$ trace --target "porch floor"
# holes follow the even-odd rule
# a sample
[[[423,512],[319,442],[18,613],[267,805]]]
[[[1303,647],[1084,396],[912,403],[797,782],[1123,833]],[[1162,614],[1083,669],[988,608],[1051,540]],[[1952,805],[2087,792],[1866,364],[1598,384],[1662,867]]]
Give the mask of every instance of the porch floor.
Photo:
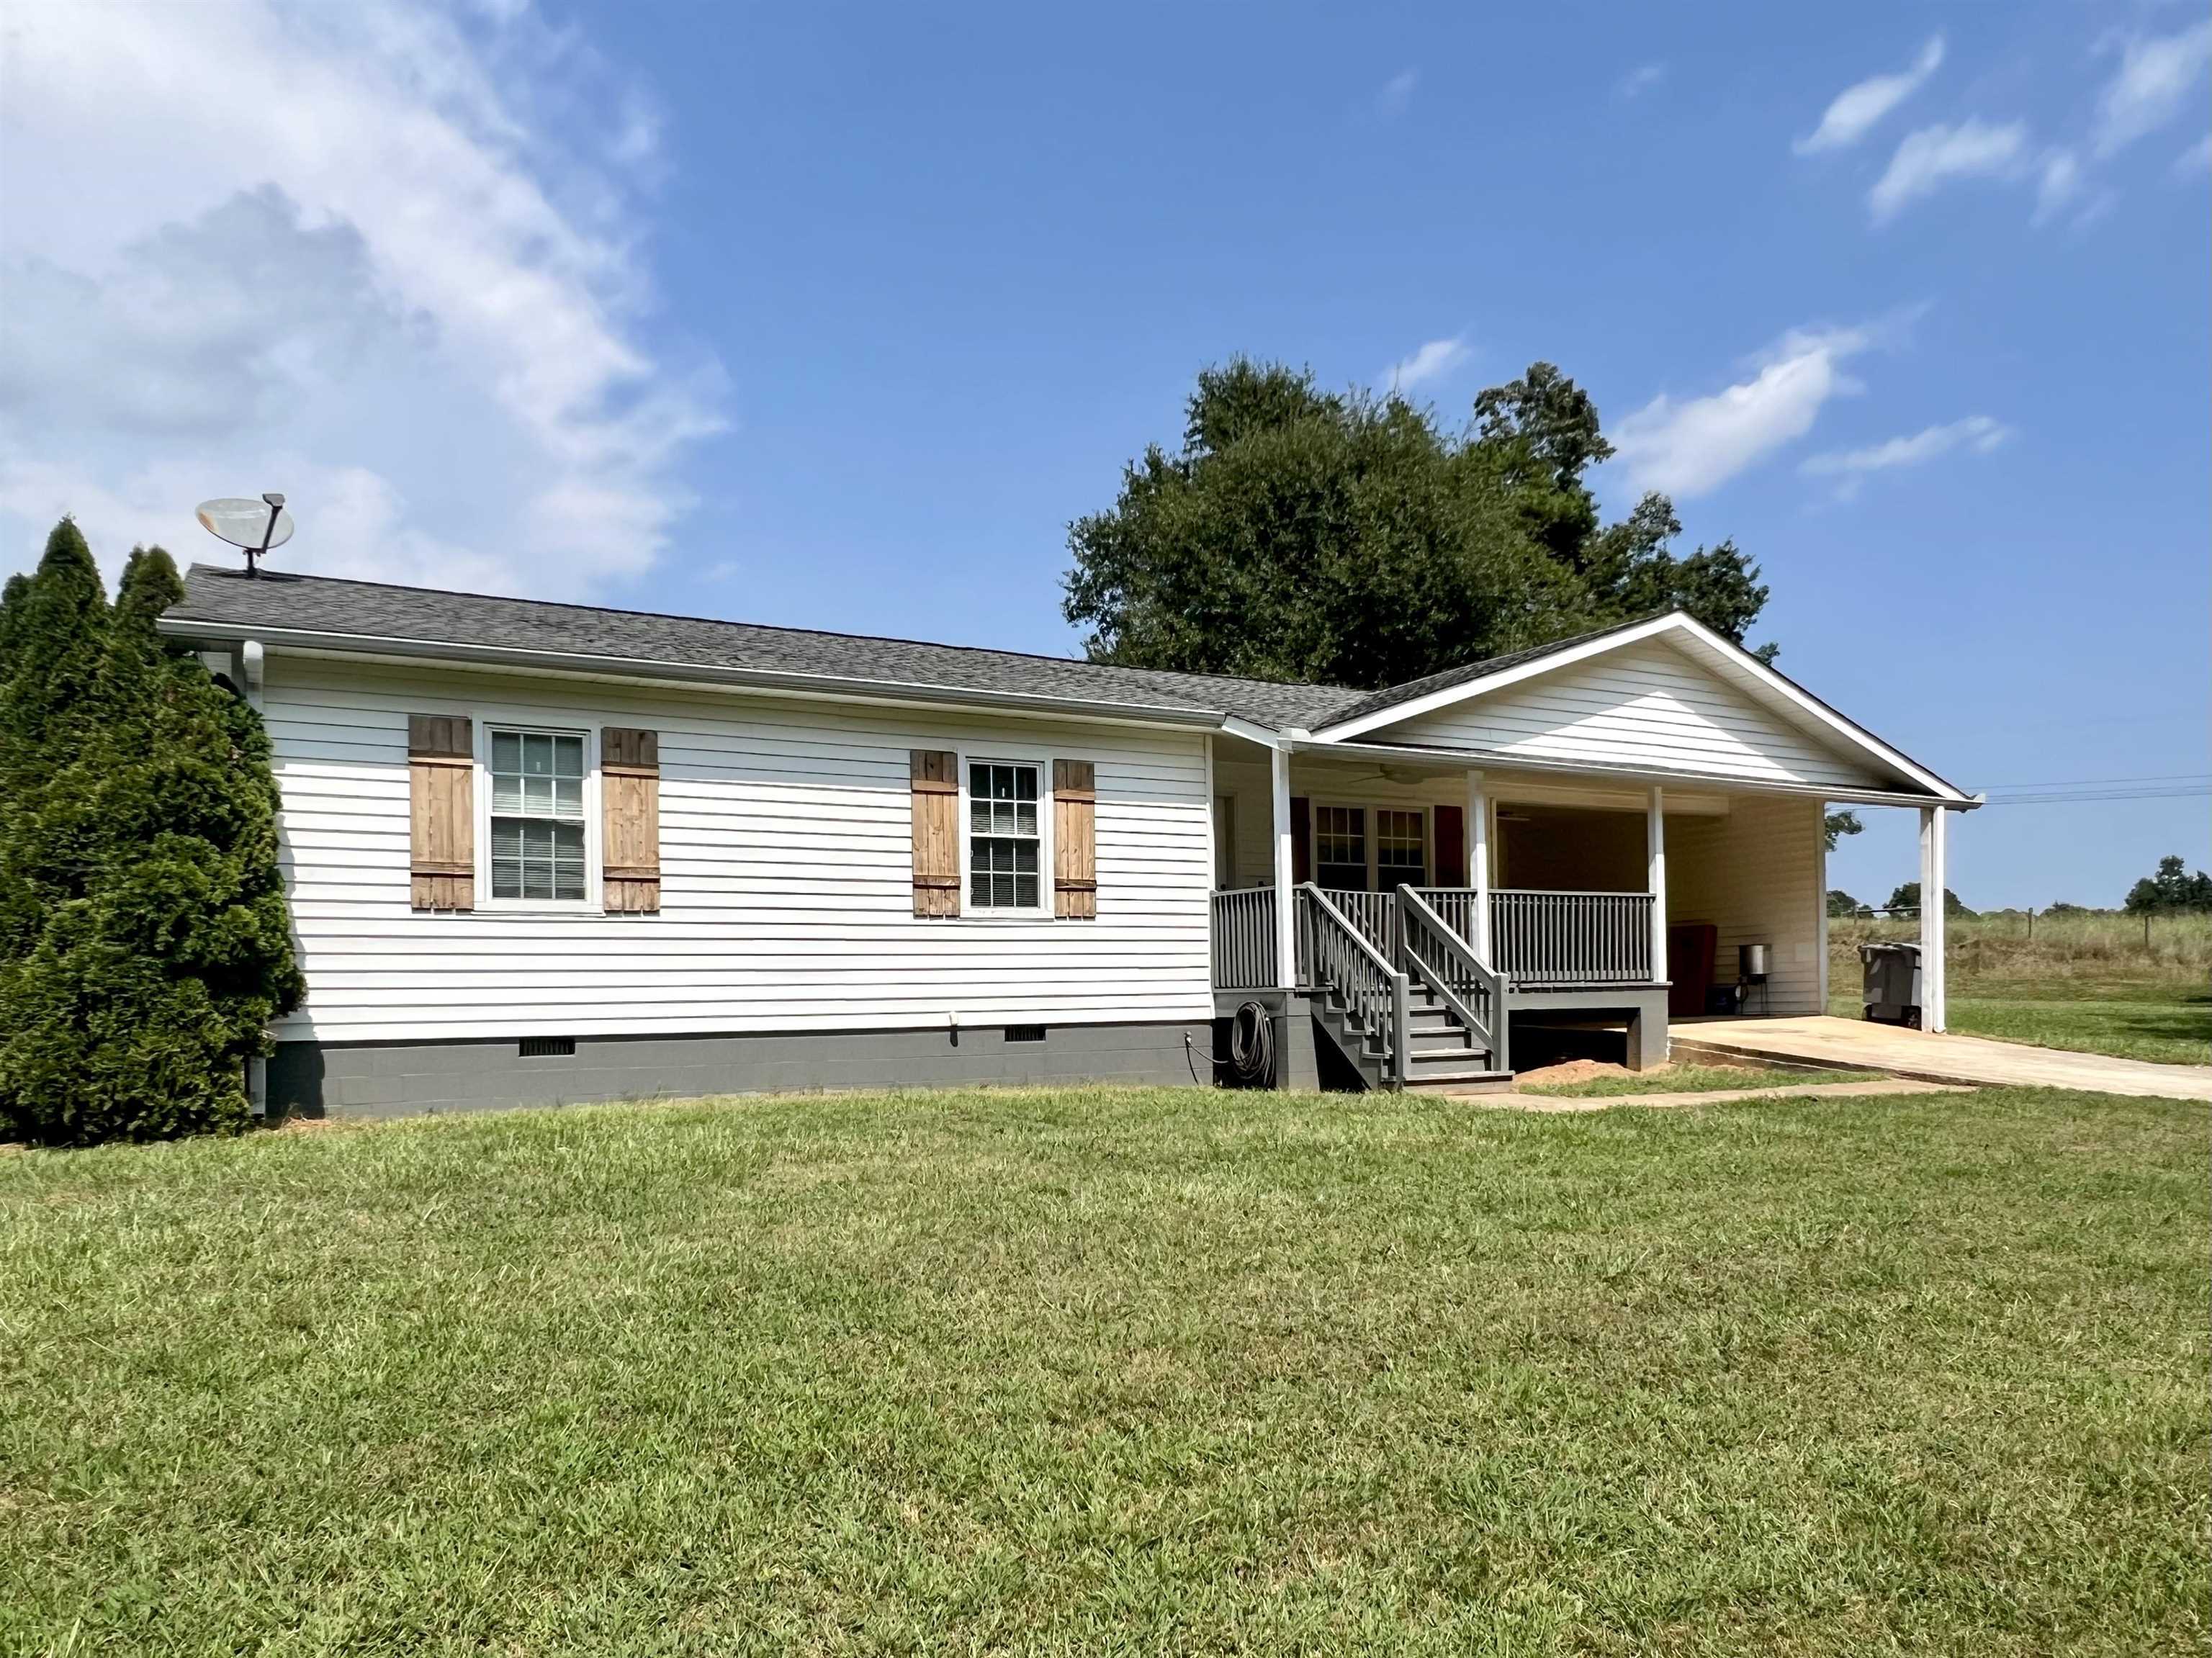
[[[2112,1094],[2212,1101],[2212,1067],[2162,1064],[2039,1048],[1950,1033],[1927,1033],[1882,1023],[1826,1016],[1771,1018],[1711,1017],[1673,1021],[1672,1049],[1677,1058],[1695,1054],[1746,1057],[1873,1070],[1926,1081],[1976,1085],[2046,1087]]]

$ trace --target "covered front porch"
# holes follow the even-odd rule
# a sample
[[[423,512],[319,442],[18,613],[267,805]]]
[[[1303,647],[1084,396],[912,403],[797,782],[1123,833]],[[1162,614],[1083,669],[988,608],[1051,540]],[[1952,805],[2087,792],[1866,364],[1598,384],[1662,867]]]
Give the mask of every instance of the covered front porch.
[[[1618,1031],[1622,1058],[1636,1069],[1666,1058],[1669,1016],[1816,1014],[1826,1007],[1824,799],[1814,790],[1504,766],[1471,757],[1333,744],[1326,751],[1222,737],[1214,740],[1213,982],[1222,1011],[1261,992],[1286,1008],[1301,998],[1371,1086],[1443,1085],[1511,1074],[1516,1030],[1526,1045],[1536,1027],[1596,1027]]]

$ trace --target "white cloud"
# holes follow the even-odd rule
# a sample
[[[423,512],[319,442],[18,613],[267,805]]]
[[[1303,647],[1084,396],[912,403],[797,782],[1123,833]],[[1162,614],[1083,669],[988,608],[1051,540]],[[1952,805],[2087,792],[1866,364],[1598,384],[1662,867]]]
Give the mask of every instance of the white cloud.
[[[2083,172],[2079,159],[2072,150],[2060,147],[2045,156],[2041,167],[2033,223],[2042,224],[2065,210],[2078,197],[2083,185]]]
[[[1814,132],[1792,144],[1796,153],[1805,155],[1850,147],[1922,86],[1939,68],[1944,58],[1944,43],[1940,34],[1928,40],[1911,68],[1903,72],[1871,77],[1847,88],[1830,103]]]
[[[2024,124],[2014,122],[1996,126],[1971,118],[1957,126],[1933,125],[1909,134],[1900,143],[1886,170],[1869,192],[1868,203],[1875,223],[1885,222],[1908,204],[1936,192],[1951,181],[1972,178],[2016,178],[2027,163],[2028,134]]]
[[[2121,65],[2100,95],[2093,138],[2094,152],[2101,158],[2109,156],[2169,122],[2186,106],[2195,86],[2212,62],[2212,21],[2206,21],[2172,36],[2149,38],[2130,36],[2120,41]]]
[[[10,157],[9,207],[0,226],[0,529],[11,546],[0,568],[29,562],[55,515],[74,510],[111,569],[133,539],[159,539],[181,557],[222,556],[190,516],[202,496],[284,489],[301,528],[283,556],[289,566],[555,594],[590,594],[652,565],[686,503],[674,470],[690,446],[720,427],[725,389],[711,360],[678,358],[653,343],[640,184],[660,161],[660,129],[652,105],[566,28],[551,28],[522,4],[449,14],[395,0],[343,8],[240,0],[230,4],[39,7],[12,13],[1,142]]]
[[[2185,179],[2212,173],[2212,134],[2208,134],[2176,157],[2172,168],[2177,176]]]
[[[1617,85],[1617,94],[1623,99],[1634,99],[1644,92],[1664,82],[1668,72],[1668,66],[1663,62],[1655,61],[1638,65],[1626,73]]]
[[[1375,106],[1377,114],[1387,119],[1402,115],[1410,106],[1419,79],[1418,71],[1409,69],[1392,77],[1376,95]]]
[[[1426,342],[1389,369],[1383,377],[1385,387],[1404,392],[1445,375],[1462,364],[1469,354],[1463,336]]]
[[[1975,415],[1948,424],[1931,426],[1911,435],[1896,437],[1875,446],[1813,455],[1802,464],[1800,471],[1808,476],[1836,477],[1838,498],[1847,499],[1856,494],[1864,477],[1870,473],[1923,465],[1960,449],[1975,456],[1990,454],[2014,436],[2013,430],[1989,416]]]
[[[1860,389],[1841,367],[1846,361],[1880,343],[1881,331],[1872,326],[1796,330],[1753,361],[1753,377],[1711,395],[1679,403],[1663,394],[1622,421],[1615,434],[1616,452],[1636,490],[1659,489],[1681,499],[1706,494],[1811,429],[1821,408],[1833,397]]]

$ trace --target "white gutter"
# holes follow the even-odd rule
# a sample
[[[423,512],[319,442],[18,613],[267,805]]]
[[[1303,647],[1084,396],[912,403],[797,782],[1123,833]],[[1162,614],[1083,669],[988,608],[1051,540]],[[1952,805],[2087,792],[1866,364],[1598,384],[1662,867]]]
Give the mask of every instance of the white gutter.
[[[1093,720],[1219,730],[1228,717],[1224,713],[884,680],[423,640],[201,621],[164,616],[156,622],[157,631],[174,637],[245,642],[258,652],[260,642],[301,650],[412,660],[422,659],[544,672],[577,674],[791,693],[841,700],[1030,711]]]

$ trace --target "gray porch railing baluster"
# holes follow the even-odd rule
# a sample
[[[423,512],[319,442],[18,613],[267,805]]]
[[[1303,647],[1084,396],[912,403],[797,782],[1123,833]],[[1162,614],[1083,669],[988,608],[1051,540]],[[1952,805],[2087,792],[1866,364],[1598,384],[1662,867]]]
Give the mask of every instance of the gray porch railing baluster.
[[[1395,957],[1395,906],[1391,894],[1356,890],[1320,889],[1327,900],[1386,957]]]
[[[1493,967],[1518,983],[1648,983],[1655,981],[1650,936],[1653,896],[1648,893],[1547,891],[1498,889],[1491,894]],[[1464,925],[1457,914],[1438,908],[1462,937],[1472,937],[1471,920]],[[1436,906],[1439,893],[1427,889],[1422,896]]]
[[[1279,973],[1275,956],[1275,894],[1272,886],[1214,892],[1212,896],[1211,934],[1213,984],[1217,989],[1230,990],[1278,987]]]

